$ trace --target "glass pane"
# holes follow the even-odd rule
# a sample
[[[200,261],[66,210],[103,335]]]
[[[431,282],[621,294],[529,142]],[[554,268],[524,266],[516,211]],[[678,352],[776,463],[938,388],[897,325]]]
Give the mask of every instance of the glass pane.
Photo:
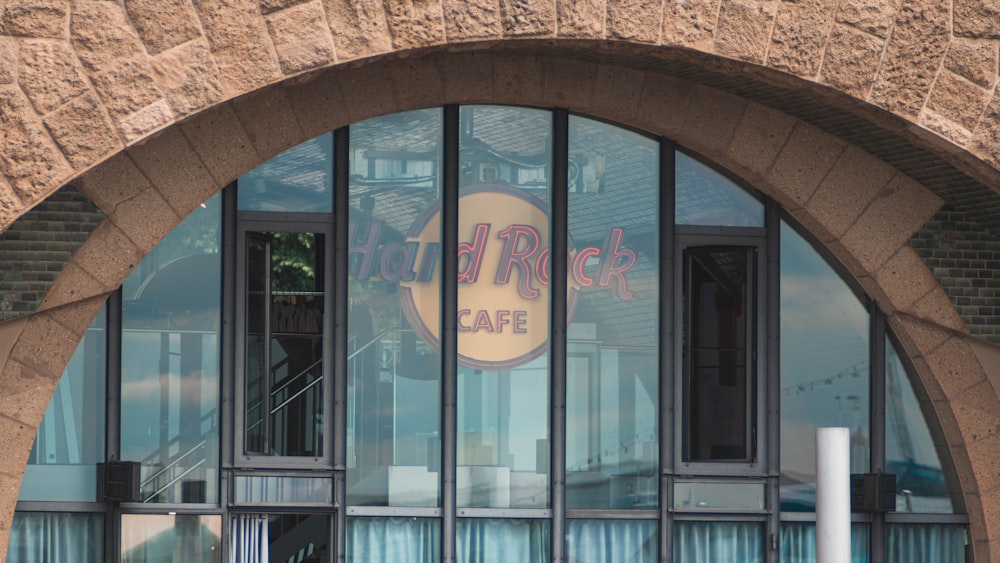
[[[815,507],[815,428],[833,426],[851,428],[851,473],[863,473],[869,471],[869,388],[869,313],[841,278],[811,246],[783,221],[781,229],[780,285],[781,373],[780,393],[781,407],[781,511],[813,511]]]
[[[459,563],[541,563],[549,560],[550,525],[546,520],[489,519],[467,518],[457,520],[456,542],[457,556],[455,560]]]
[[[274,504],[311,504],[330,505],[333,501],[333,480],[329,477],[310,478],[306,477],[256,476],[237,475],[234,479],[234,488],[235,502],[239,503]]]
[[[752,441],[754,402],[753,375],[749,349],[752,344],[749,330],[752,326],[755,306],[753,296],[754,249],[749,248],[727,247],[704,247],[685,249],[684,300],[685,314],[685,400],[684,461],[753,461]]]
[[[440,520],[425,518],[347,518],[347,562],[352,563],[435,563],[440,561]]]
[[[659,388],[658,365],[658,198],[659,188],[658,144],[646,137],[596,121],[570,116],[569,209],[570,253],[569,297],[570,323],[568,330],[566,439],[567,503],[568,508],[656,508],[658,492],[657,466],[658,454],[657,420]]]
[[[121,518],[121,551],[122,563],[222,563],[222,517],[218,515],[195,515],[189,514],[155,515],[123,514]]]
[[[566,542],[567,560],[576,563],[616,563],[620,562],[641,563],[652,563],[658,561],[658,541],[657,520],[566,520]]]
[[[463,173],[459,212],[458,356],[457,501],[460,507],[543,507],[548,505],[549,433],[548,317],[550,304],[547,291],[549,231],[547,196],[551,113],[543,111],[501,107],[472,107],[462,110],[461,160]]]
[[[12,522],[6,559],[7,563],[99,563],[104,561],[104,514],[15,512]]]
[[[892,343],[886,340],[886,471],[896,475],[897,496],[896,512],[952,513],[954,509],[952,494],[959,495],[959,486],[949,483],[941,462],[941,452],[947,453],[947,446],[941,441],[935,441],[928,421],[935,421],[935,415],[929,402],[922,402],[917,399],[910,377]]]
[[[325,237],[321,234],[301,232],[250,232],[246,239],[247,266],[245,388],[244,407],[245,453],[261,455],[319,457],[323,455],[323,342]]]
[[[218,502],[218,445],[220,275],[220,197],[216,196],[197,209],[154,249],[126,281],[123,291],[121,422],[121,455],[123,460],[140,461],[142,465],[141,493],[145,502]]]
[[[765,488],[763,483],[731,483],[709,482],[674,482],[674,508],[691,510],[714,509],[760,510],[765,509]]]
[[[675,527],[674,560],[680,562],[728,562],[751,563],[764,561],[764,532],[762,523],[754,522],[684,521],[677,521]]]
[[[312,212],[331,212],[333,204],[333,164],[333,133],[327,133],[305,142],[274,157],[238,179],[238,210],[243,211]]]
[[[780,557],[780,563],[816,563],[816,523],[792,523],[784,522],[781,524]],[[870,531],[869,525],[864,523],[851,523],[851,563],[867,563],[869,559]],[[935,559],[925,559],[929,561],[938,561]],[[912,559],[911,561],[917,561],[922,559]]]
[[[440,319],[440,225],[441,109],[402,113],[351,125],[350,248],[348,335],[348,500],[351,505],[437,506],[439,497],[440,433],[440,356],[438,352]]]
[[[764,227],[764,207],[762,203],[732,181],[710,167],[678,151],[675,155],[676,162],[675,181],[675,220],[678,225],[748,227]]]
[[[23,478],[19,497],[20,501],[96,501],[96,464],[104,461],[105,455],[106,309],[102,309],[91,324],[70,360],[61,378],[38,430]]]
[[[967,561],[965,551],[968,539],[965,525],[931,524],[888,524],[886,534],[887,563],[908,563],[916,561],[931,561],[945,563],[963,563]]]

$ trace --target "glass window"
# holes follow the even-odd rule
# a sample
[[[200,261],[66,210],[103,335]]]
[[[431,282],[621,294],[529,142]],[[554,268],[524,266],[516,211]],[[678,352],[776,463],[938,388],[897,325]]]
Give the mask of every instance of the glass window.
[[[935,420],[930,402],[917,400],[909,375],[892,343],[886,340],[886,472],[896,475],[897,498],[896,512],[950,513],[954,511],[953,497],[959,494],[946,477],[939,450],[946,447],[941,440],[934,440],[928,420]]]
[[[218,433],[220,288],[220,197],[216,196],[194,211],[142,263],[126,282],[123,298],[122,325],[121,459],[142,462],[141,493],[145,502],[218,502],[219,437]]]
[[[440,547],[440,520],[427,518],[347,518],[347,562],[352,563],[436,563],[441,560]]]
[[[91,324],[70,360],[61,378],[38,430],[23,478],[19,501],[96,501],[97,464],[105,460],[106,309],[102,309]]]
[[[331,525],[332,517],[326,514],[301,514],[291,513],[269,514],[241,514],[234,514],[230,524],[230,561],[245,563],[287,562],[316,563],[330,563],[332,559]]]
[[[6,563],[99,563],[104,561],[104,514],[45,512],[15,512],[11,526],[7,551]]]
[[[234,502],[244,504],[260,504],[331,505],[333,501],[333,480],[329,477],[304,477],[257,475],[235,475],[234,480]]]
[[[747,227],[764,227],[764,207],[762,203],[732,181],[710,167],[678,150],[675,154],[675,221],[677,225]]]
[[[813,511],[815,507],[815,428],[833,426],[851,428],[851,473],[869,472],[869,405],[870,401],[869,344],[870,321],[868,311],[842,279],[812,247],[786,223],[781,224],[780,288],[781,372],[780,389],[781,411],[780,427],[781,451],[781,511]]]
[[[751,354],[753,321],[755,314],[753,273],[756,259],[754,249],[743,247],[695,247],[684,250],[684,328],[685,354],[683,454],[684,461],[754,461],[753,443],[755,394]]]
[[[548,364],[549,300],[547,291],[549,228],[547,200],[551,112],[518,108],[475,106],[462,111],[460,149],[462,180],[459,203],[458,374],[457,496],[459,507],[543,507],[548,505],[549,443],[549,375]]]
[[[222,517],[218,515],[174,514],[167,515],[123,514],[121,518],[121,563],[222,563]]]
[[[658,561],[658,528],[656,520],[571,520],[566,523],[566,552],[567,560],[575,563],[614,563],[619,562],[642,563],[653,563]]]
[[[243,211],[303,212],[328,213],[332,211],[333,203],[333,133],[327,133],[292,148],[276,156],[238,179],[238,210]]]
[[[438,195],[440,162],[441,109],[408,112],[351,125],[351,162],[349,230],[350,246],[348,337],[348,426],[347,430],[348,500],[352,505],[437,506],[439,499],[441,362],[439,352],[441,294],[441,221]]]
[[[967,535],[965,525],[932,524],[911,524],[889,523],[886,532],[886,563],[906,563],[917,561],[953,562],[958,563],[967,561],[966,555]]]
[[[646,137],[592,120],[571,116],[569,148],[569,233],[570,237],[568,350],[567,354],[566,469],[567,489],[566,500],[568,508],[656,508],[658,504],[658,440],[657,421],[659,389],[658,346],[659,324],[657,207],[659,190],[658,144]]]
[[[251,232],[246,234],[246,312],[244,414],[244,453],[269,456],[297,456],[317,458],[323,456],[323,347],[325,235],[307,232]]]
[[[675,525],[674,560],[680,562],[730,562],[751,563],[764,561],[764,527],[762,523],[756,522],[691,521],[678,521]]]
[[[811,522],[800,523],[782,522],[781,527],[780,563],[815,563],[817,558],[816,547],[816,524]],[[870,531],[870,525],[862,523],[851,523],[851,563],[868,563],[869,559]],[[940,561],[936,559],[915,558],[907,561],[925,560],[930,561]]]
[[[503,562],[540,563],[549,560],[550,527],[548,520],[502,519],[459,518],[456,527],[456,562],[461,563],[499,563]]]

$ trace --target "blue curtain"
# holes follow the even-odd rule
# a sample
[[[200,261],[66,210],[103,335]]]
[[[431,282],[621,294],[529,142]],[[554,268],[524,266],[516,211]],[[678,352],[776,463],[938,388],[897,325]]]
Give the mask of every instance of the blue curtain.
[[[932,561],[936,563],[963,563],[965,559],[966,529],[964,525],[930,524],[889,524],[887,528],[887,563],[907,563],[915,561]]]
[[[348,518],[347,523],[347,558],[348,562],[367,563],[427,563],[440,561],[440,548],[439,544],[440,528],[438,520],[426,518]]]
[[[462,563],[507,563],[512,562],[527,563],[548,561],[549,555],[549,522],[544,520],[487,519],[470,518],[457,520],[457,562]]]
[[[613,563],[627,561],[631,563],[652,563],[658,561],[657,531],[658,522],[654,520],[566,520],[566,540],[567,560],[571,563]]]
[[[814,563],[816,559],[816,523],[786,523],[781,524],[781,552],[780,559],[781,563]],[[851,563],[865,563],[869,561],[868,551],[870,542],[868,525],[863,523],[854,523],[851,527]]]
[[[55,513],[39,513],[17,512],[14,516],[11,528],[7,558],[7,563],[100,563],[103,559],[103,514]]]
[[[230,533],[230,548],[229,559],[230,563],[269,563],[268,520],[265,514],[235,514],[231,520]]]
[[[730,563],[752,563],[764,561],[764,553],[763,524],[759,522],[682,521],[677,521],[675,527],[675,538],[674,557],[676,562],[695,563],[725,562]]]

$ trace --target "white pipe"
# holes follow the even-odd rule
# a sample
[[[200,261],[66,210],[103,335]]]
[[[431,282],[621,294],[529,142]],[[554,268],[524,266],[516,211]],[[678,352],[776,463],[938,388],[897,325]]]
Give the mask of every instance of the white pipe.
[[[817,478],[816,501],[816,543],[817,563],[850,563],[850,436],[848,428],[816,428],[816,456]]]

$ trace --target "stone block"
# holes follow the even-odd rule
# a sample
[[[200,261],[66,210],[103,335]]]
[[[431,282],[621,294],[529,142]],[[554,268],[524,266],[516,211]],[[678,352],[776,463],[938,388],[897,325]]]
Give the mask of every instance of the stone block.
[[[541,59],[537,57],[519,57],[511,58],[499,56],[494,59],[494,83],[496,102],[501,103],[544,103],[545,98],[543,92],[544,86],[544,74]]]
[[[214,179],[178,128],[166,130],[146,143],[133,147],[129,152],[134,163],[160,192],[177,213],[178,217],[185,217],[188,212],[216,193],[223,186]]]
[[[501,35],[500,12],[499,2],[495,0],[442,0],[442,8],[446,34],[449,42],[469,41],[480,39],[498,39]]]
[[[83,331],[74,331],[55,320],[52,310],[30,315],[21,336],[15,344],[11,352],[10,358],[23,365],[29,367],[41,377],[35,379],[39,385],[38,392],[50,395],[75,349],[75,343],[81,339]]]
[[[47,408],[49,400],[39,400],[38,397],[51,396],[57,384],[58,380],[46,374],[42,373],[15,360],[8,360],[4,367],[0,381],[0,425],[10,423],[12,419],[23,424],[27,428],[37,425],[42,419]],[[18,320],[26,325],[28,319],[24,318]],[[33,442],[34,432],[30,432]],[[29,450],[32,444],[27,444]]]
[[[135,245],[143,256],[151,251],[181,220],[176,213],[167,203],[159,192],[153,188],[148,188],[135,196],[119,204],[109,218]]]
[[[466,103],[490,100],[494,97],[494,56],[480,53],[470,53],[466,55],[445,57],[439,60],[440,74],[443,78],[443,84],[445,100],[449,103]]]
[[[595,66],[584,62],[553,58],[542,60],[543,74],[543,91],[545,99],[550,100],[549,104],[575,109],[585,109],[591,106],[597,74]]]
[[[904,246],[879,269],[874,275],[876,281],[888,297],[893,308],[905,312],[912,313],[913,306],[921,299],[938,286],[937,281],[931,272],[917,253],[910,246]]]
[[[212,105],[221,100],[224,95],[223,84],[219,76],[220,72],[214,55],[203,41],[194,41],[159,54],[151,60],[151,69],[153,78],[157,86],[164,94],[174,112],[180,117]]]
[[[924,356],[944,394],[946,398],[954,401],[971,389],[976,388],[984,389],[983,385],[989,386],[989,393],[996,402],[996,397],[974,351],[962,337],[953,336],[929,353]],[[965,435],[966,440],[970,439],[970,435]],[[983,436],[979,436],[971,439],[977,439]]]
[[[123,0],[124,6],[150,55],[154,55],[202,36],[198,19],[190,0]]]
[[[596,84],[591,107],[594,114],[606,117],[614,120],[630,122],[636,113],[646,73],[616,65],[602,65],[598,67]]]
[[[923,0],[916,2],[902,4],[898,11],[891,36],[870,96],[870,101],[898,115],[909,117],[916,116],[926,101],[935,77],[941,65],[948,45],[951,20],[950,5],[934,0]]]
[[[558,35],[562,37],[591,38],[603,38],[605,34],[606,0],[557,0]]]
[[[660,37],[660,28],[663,10],[663,2],[651,2],[643,0],[607,0],[607,38],[612,39],[631,41],[641,43],[656,44]]]
[[[843,235],[868,205],[879,193],[896,173],[894,168],[856,147],[850,146],[844,151],[806,204],[806,209],[833,235],[839,237]]]
[[[1000,6],[993,0],[953,0],[954,34],[959,37],[963,37],[983,39],[995,39],[1000,38]]]
[[[993,435],[966,445],[971,462],[971,467],[974,479],[974,487],[963,487],[963,490],[977,490],[986,495],[992,496],[999,492],[1000,484],[1000,441],[1000,435]]]
[[[294,121],[301,132],[302,140],[307,139],[354,122],[349,113],[346,98],[342,91],[343,86],[339,80],[337,71],[329,71],[309,82],[286,87],[291,109],[294,113]],[[360,95],[352,91],[351,97]]]
[[[969,147],[978,156],[995,167],[1000,167],[1000,97],[994,96],[983,115],[969,143]]]
[[[70,2],[63,0],[6,0],[0,9],[0,35],[40,38],[65,38],[69,13]]]
[[[44,123],[67,161],[77,170],[83,170],[103,160],[124,146],[104,108],[93,93],[88,93],[71,101],[46,117]]]
[[[77,56],[87,70],[96,73],[139,55],[146,56],[137,34],[129,23],[121,6],[111,2],[75,2],[73,6],[73,11],[70,28],[70,39]]]
[[[797,120],[786,114],[770,107],[754,103],[748,103],[725,153],[731,159],[761,178],[765,176],[787,141]]]
[[[930,321],[957,331],[965,331],[964,323],[956,311],[954,305],[941,287],[937,287],[914,304],[911,310],[913,315]]]
[[[107,215],[113,212],[117,205],[133,197],[151,186],[148,180],[127,155],[120,153],[80,177],[74,184],[101,212]]]
[[[955,417],[956,422],[962,432],[963,442],[967,445],[977,441],[989,439],[997,436],[1000,429],[1000,403],[989,382],[984,380],[970,387],[951,397],[951,404]]]
[[[554,2],[535,2],[528,0],[500,0],[503,36],[510,37],[549,36],[555,34],[556,24],[556,12]]]
[[[923,359],[954,336],[954,332],[948,328],[923,319],[907,315],[891,314],[889,318],[889,326],[900,340],[903,347],[903,352],[912,360]],[[921,374],[921,380],[930,400],[935,401],[945,400],[943,395],[937,396],[924,380]],[[923,374],[931,373],[931,367],[924,372],[917,372]],[[935,382],[935,386],[939,385]]]
[[[227,185],[241,175],[259,164],[259,158],[253,145],[232,108],[228,105],[222,105],[202,113],[181,125],[181,129],[188,141],[219,185]]]
[[[692,0],[688,1],[674,0],[665,0],[664,5],[663,28],[661,36],[662,44],[689,47],[710,52],[714,51],[713,44],[714,36],[719,17],[720,0]]]
[[[215,58],[224,92],[230,96],[245,93],[278,79],[280,75],[279,64],[274,55],[263,17],[255,4],[239,0],[192,0],[211,50]]]
[[[760,64],[765,60],[777,10],[777,2],[749,0],[732,0],[723,3],[720,8],[718,24],[715,35],[715,51],[724,55]]]
[[[944,64],[947,69],[984,88],[991,88],[997,80],[998,58],[998,46],[995,42],[969,41],[957,39],[950,42]]]
[[[380,0],[324,0],[327,16],[334,34],[334,41],[338,60],[343,61],[392,50],[392,40],[389,32],[383,5]]]
[[[17,80],[18,52],[18,43],[14,38],[6,37],[0,37],[0,85],[11,84],[15,84]]]
[[[901,174],[897,174],[876,197],[862,213],[841,239],[845,247],[855,255],[866,270],[870,272],[877,269],[901,247],[907,243],[912,234],[921,228],[941,206],[942,200],[915,181]]]
[[[314,0],[257,0],[262,14],[267,15],[277,11],[292,7],[305,2]]]
[[[92,276],[80,268],[74,262],[69,262],[58,277],[39,306],[38,311],[42,311],[86,299],[97,297],[105,299],[109,292]]]
[[[884,39],[888,37],[894,23],[897,7],[896,2],[872,2],[868,0],[843,0],[837,4],[836,22],[847,24],[859,30]]]
[[[828,37],[830,33],[831,13],[835,4],[823,2],[819,4],[802,4],[782,3],[778,10],[767,56],[767,66],[805,77],[811,77],[816,75],[819,69]]]
[[[128,144],[134,143],[173,123],[175,114],[165,99],[160,99],[147,106],[119,120],[118,127]]]
[[[232,106],[246,133],[261,159],[267,159],[303,141],[306,137],[299,126],[286,90],[280,87],[272,87],[235,100]]]
[[[115,225],[108,220],[97,227],[84,244],[76,251],[71,262],[91,276],[106,291],[115,291],[143,258],[143,254],[133,242]]]
[[[642,93],[639,100],[636,116],[638,124],[649,130],[658,132],[666,136],[675,137],[679,134],[683,125],[695,86],[693,83],[668,76],[652,73],[648,73],[644,81]]]
[[[766,179],[789,200],[798,205],[804,205],[809,199],[843,152],[847,146],[843,141],[816,128],[799,122],[794,128],[788,140],[768,174]]]
[[[392,77],[389,63],[375,63],[360,69],[353,69],[345,70],[337,74],[340,87],[339,91],[343,94],[344,103],[352,122],[388,114],[395,112],[398,106],[394,94],[396,89]],[[305,128],[305,124],[300,124]]]
[[[443,99],[443,77],[440,73],[440,69],[431,58],[412,58],[395,62],[391,67],[392,83],[395,89],[395,98],[400,105],[399,110],[416,109],[440,105]]]
[[[689,104],[681,135],[690,147],[710,157],[723,153],[730,142],[748,102],[743,99],[715,89],[698,85],[695,88]]]
[[[67,101],[84,93],[88,87],[74,53],[67,42],[62,41],[33,39],[22,42],[19,49],[18,70],[18,83],[39,113],[44,114],[53,110]]]
[[[100,95],[111,116],[116,119],[121,119],[148,106],[163,97],[152,76],[152,70],[147,59],[143,57],[125,61],[91,77],[92,83],[95,89]]]
[[[0,176],[0,231],[5,231],[9,225],[13,223],[25,210],[25,206],[20,200],[9,183],[5,180],[3,176]]]
[[[29,206],[42,199],[63,184],[72,174],[72,169],[59,151],[40,121],[36,117],[27,100],[17,87],[0,87],[0,138],[5,149],[0,152],[0,169],[21,201]]]
[[[267,26],[276,50],[279,63],[283,72],[287,74],[293,74],[330,63],[335,60],[333,39],[320,0],[315,0],[301,4],[271,14],[266,17]]]
[[[961,144],[965,144],[970,139],[992,93],[946,70],[940,72],[919,121],[925,126]]]
[[[885,46],[883,40],[860,31],[844,26],[835,26],[828,41],[820,76],[820,80],[848,94],[862,99],[866,98],[874,82]]]
[[[445,42],[444,23],[442,16],[442,9],[440,0],[385,0],[386,19],[391,36],[393,46],[398,49],[405,49],[437,44]]]

